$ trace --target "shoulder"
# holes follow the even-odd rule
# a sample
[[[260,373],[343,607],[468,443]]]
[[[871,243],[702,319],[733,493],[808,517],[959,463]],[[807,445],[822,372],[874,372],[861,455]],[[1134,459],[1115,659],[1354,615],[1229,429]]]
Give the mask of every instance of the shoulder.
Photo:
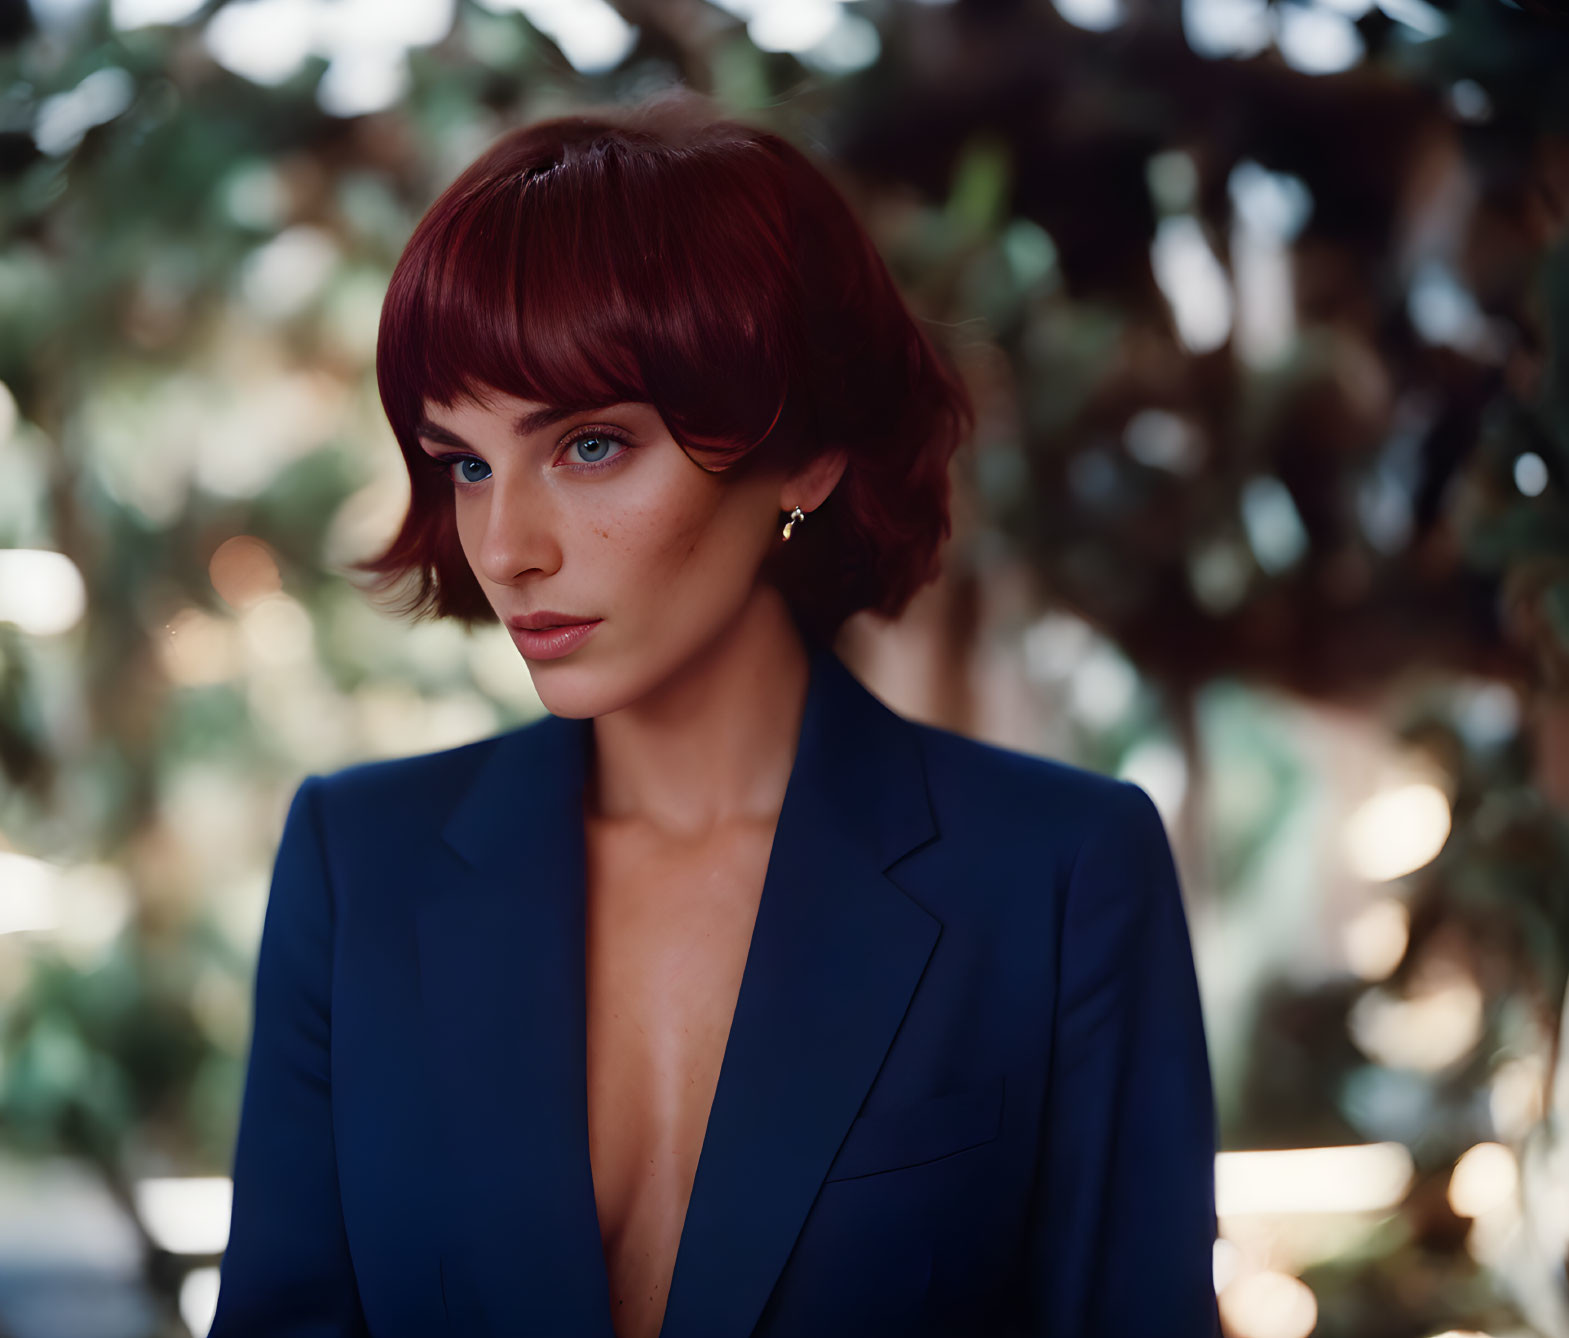
[[[336,826],[372,821],[384,830],[397,824],[430,824],[434,812],[445,814],[452,802],[499,750],[516,745],[550,718],[544,715],[517,727],[457,746],[415,754],[357,762],[336,769],[314,772],[303,779],[298,795],[311,797]]]
[[[1163,819],[1149,794],[1137,783],[1053,757],[1015,749],[906,717],[923,757],[926,787],[939,840],[928,847],[931,875],[909,878],[927,908],[945,922],[1026,944],[1064,932],[1079,932],[1113,903],[1119,910],[1105,920],[1138,917],[1175,875]]]
[[[1071,936],[1084,961],[1112,961],[1133,950],[1147,932],[1177,940],[1186,934],[1184,899],[1172,844],[1159,808],[1142,785],[1056,759],[991,744],[935,726],[915,725],[927,759],[927,779],[938,824],[945,837],[957,836],[964,863],[992,875],[978,883],[988,891],[980,901],[1009,917],[1029,914],[1035,890],[1046,888],[1062,933]],[[1010,887],[1028,889],[1024,901],[1009,892]]]
[[[1083,841],[1105,830],[1116,831],[1161,821],[1152,800],[1139,784],[1042,754],[1031,753],[978,739],[940,726],[905,718],[922,748],[931,796],[940,817],[989,828],[1004,826],[1014,833],[1055,838],[1049,844],[1075,852]]]

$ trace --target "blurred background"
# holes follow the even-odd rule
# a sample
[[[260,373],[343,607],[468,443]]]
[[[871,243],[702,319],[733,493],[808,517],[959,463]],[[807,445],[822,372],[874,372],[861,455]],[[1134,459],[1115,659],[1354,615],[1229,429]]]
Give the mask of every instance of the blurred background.
[[[529,720],[542,710],[507,634],[401,621],[376,607],[342,568],[391,534],[407,486],[372,373],[379,306],[392,265],[423,209],[494,136],[529,119],[684,82],[832,164],[916,310],[956,359],[980,406],[980,429],[955,464],[955,531],[942,576],[897,623],[854,619],[840,651],[868,684],[906,714],[1138,781],[1163,810],[1183,874],[1222,1119],[1215,1281],[1229,1338],[1569,1337],[1569,1063],[1563,1047],[1569,919],[1569,23],[1549,0],[0,0],[0,1338],[143,1338],[206,1333],[227,1229],[230,1160],[246,1057],[253,961],[284,805],[305,772],[461,743]]]

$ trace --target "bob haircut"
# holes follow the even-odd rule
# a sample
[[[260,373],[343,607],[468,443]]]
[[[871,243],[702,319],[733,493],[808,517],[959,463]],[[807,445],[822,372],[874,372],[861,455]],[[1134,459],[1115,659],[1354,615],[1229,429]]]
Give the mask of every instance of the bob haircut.
[[[837,187],[798,150],[773,132],[715,116],[703,95],[676,89],[637,103],[544,120],[504,134],[455,179],[421,219],[392,274],[380,318],[376,366],[380,397],[408,468],[412,495],[399,531],[382,553],[351,567],[376,574],[376,590],[413,583],[398,611],[477,624],[497,621],[459,546],[449,472],[420,449],[415,432],[427,405],[486,404],[490,388],[576,412],[622,401],[651,403],[689,459],[707,469],[797,468],[827,448],[846,449],[846,469],[831,496],[771,552],[760,575],[780,588],[806,641],[830,642],[847,616],[865,608],[893,618],[938,571],[938,550],[950,534],[948,462],[974,426],[974,409],[963,383],[909,312],[880,256]]]

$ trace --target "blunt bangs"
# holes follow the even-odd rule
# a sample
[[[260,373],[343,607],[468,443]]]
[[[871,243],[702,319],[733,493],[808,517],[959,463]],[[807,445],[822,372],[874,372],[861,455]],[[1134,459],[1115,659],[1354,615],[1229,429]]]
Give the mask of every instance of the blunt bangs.
[[[770,236],[769,216],[746,196],[744,175],[723,160],[758,152],[748,146],[724,146],[717,155],[656,160],[614,139],[589,145],[563,162],[495,171],[495,151],[468,170],[476,183],[422,222],[389,284],[378,345],[377,370],[385,407],[399,440],[411,439],[425,399],[448,407],[462,398],[483,398],[486,387],[571,409],[629,400],[656,404],[678,440],[722,455],[743,454],[763,439],[779,414],[794,367],[773,335],[789,325],[790,277],[782,239]]]

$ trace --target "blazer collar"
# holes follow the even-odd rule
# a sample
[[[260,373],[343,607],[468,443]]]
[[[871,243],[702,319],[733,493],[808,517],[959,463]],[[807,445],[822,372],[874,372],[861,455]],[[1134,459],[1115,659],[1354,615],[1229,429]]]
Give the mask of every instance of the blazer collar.
[[[799,740],[769,858],[757,918],[677,1255],[661,1338],[732,1338],[752,1332],[831,1163],[882,1064],[939,935],[941,923],[900,888],[890,866],[937,835],[916,732],[856,679],[830,648],[814,647]],[[421,1016],[447,1157],[442,1282],[455,1331],[467,1334],[569,1333],[587,1338],[614,1338],[589,1157],[586,1086],[583,791],[592,741],[592,720],[547,716],[499,738],[454,804],[441,835],[458,857],[444,860],[417,907]]]

